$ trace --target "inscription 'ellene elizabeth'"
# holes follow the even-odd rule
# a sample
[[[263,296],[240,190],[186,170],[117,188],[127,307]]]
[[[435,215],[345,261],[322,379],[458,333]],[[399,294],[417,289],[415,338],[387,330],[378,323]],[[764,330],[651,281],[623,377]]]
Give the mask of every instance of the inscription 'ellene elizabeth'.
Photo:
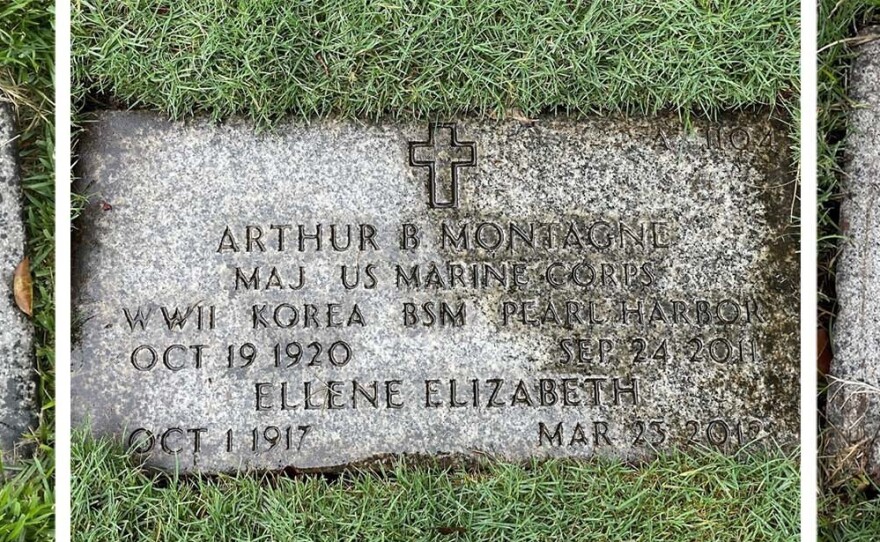
[[[85,215],[77,272],[82,335],[75,353],[76,414],[97,432],[116,435],[156,466],[209,471],[275,467],[327,468],[391,453],[486,453],[507,457],[616,455],[635,458],[663,448],[701,445],[731,451],[758,440],[791,441],[797,430],[795,253],[776,214],[786,212],[784,145],[749,146],[742,141],[773,141],[763,121],[741,116],[732,127],[707,126],[686,135],[671,118],[634,122],[622,128],[610,121],[547,120],[531,126],[460,121],[426,126],[382,124],[364,127],[328,121],[259,138],[244,126],[173,125],[139,113],[104,113],[87,141],[82,167],[99,201],[126,201],[108,213],[91,208]],[[198,158],[223,148],[226,159],[209,163]],[[242,194],[235,186],[257,182],[262,190]]]

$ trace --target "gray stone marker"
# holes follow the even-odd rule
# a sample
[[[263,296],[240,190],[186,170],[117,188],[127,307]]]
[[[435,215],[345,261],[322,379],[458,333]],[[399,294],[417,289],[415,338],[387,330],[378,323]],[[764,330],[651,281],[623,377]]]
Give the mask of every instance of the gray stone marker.
[[[834,360],[832,370],[834,382],[829,392],[827,415],[834,432],[830,443],[832,452],[839,452],[851,468],[864,470],[880,481],[880,244],[880,123],[880,41],[863,46],[852,68],[851,98],[860,105],[851,114],[847,144],[849,164],[843,188],[845,196],[841,212],[841,227],[846,238],[837,265],[837,287],[839,312],[833,331]]]
[[[13,457],[16,444],[21,440],[22,435],[34,426],[35,391],[32,326],[27,316],[18,309],[15,303],[13,289],[14,271],[25,255],[25,238],[20,181],[14,143],[14,124],[11,108],[0,104],[0,449],[7,460]]]
[[[705,446],[731,451],[753,442],[794,442],[798,429],[798,271],[794,241],[787,231],[794,190],[784,130],[764,118],[742,115],[684,133],[678,119],[494,122],[462,118],[446,124],[322,122],[281,127],[273,134],[256,135],[247,124],[172,123],[143,112],[105,112],[91,125],[82,150],[82,191],[92,197],[80,223],[74,268],[77,337],[73,359],[74,423],[121,439],[154,466],[206,472],[286,467],[327,469],[405,454],[522,458],[607,455],[634,459],[670,447]]]

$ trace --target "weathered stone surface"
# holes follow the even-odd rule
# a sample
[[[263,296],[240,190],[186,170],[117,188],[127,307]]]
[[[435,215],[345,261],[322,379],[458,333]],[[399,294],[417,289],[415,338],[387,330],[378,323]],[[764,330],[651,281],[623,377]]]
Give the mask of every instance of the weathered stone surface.
[[[731,451],[753,440],[791,443],[798,431],[797,263],[793,238],[787,232],[794,188],[783,130],[766,119],[744,115],[716,124],[701,123],[687,136],[676,119],[576,121],[546,118],[533,124],[457,119],[453,147],[434,153],[427,122],[364,124],[330,121],[284,126],[272,135],[256,136],[246,124],[170,123],[144,112],[103,112],[90,128],[81,154],[82,191],[92,197],[81,221],[74,267],[75,312],[80,326],[73,356],[74,423],[131,442],[154,466],[207,471],[281,467],[328,468],[403,453],[494,455],[509,459],[606,454],[630,458],[696,443]],[[434,145],[450,147],[452,128],[437,126]],[[435,194],[428,187],[434,158]],[[175,314],[188,316],[184,325],[174,325]],[[320,224],[320,251],[313,236]]]
[[[33,365],[32,326],[27,317],[17,307],[14,300],[13,285],[14,271],[25,255],[25,234],[23,220],[22,197],[14,143],[14,124],[11,109],[0,104],[0,449],[7,458],[11,457],[23,434],[34,425],[35,386]]]
[[[880,481],[880,360],[880,241],[880,123],[880,41],[863,46],[852,68],[851,93],[853,100],[860,104],[852,113],[847,137],[848,169],[843,188],[845,196],[841,211],[841,227],[846,238],[837,265],[837,287],[839,312],[833,331],[834,360],[832,371],[835,382],[829,391],[828,418],[834,430],[831,441],[832,449],[853,463],[848,466],[864,470]]]

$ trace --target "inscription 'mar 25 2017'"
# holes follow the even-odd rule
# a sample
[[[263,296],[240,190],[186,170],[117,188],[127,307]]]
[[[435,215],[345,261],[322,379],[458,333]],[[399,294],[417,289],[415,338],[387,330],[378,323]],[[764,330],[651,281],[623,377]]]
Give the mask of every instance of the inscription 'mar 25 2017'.
[[[792,188],[783,136],[766,121],[744,115],[685,134],[671,118],[632,121],[544,119],[533,124],[476,122],[360,125],[327,121],[256,137],[246,125],[172,124],[141,113],[107,112],[94,125],[83,153],[82,176],[93,201],[83,219],[77,259],[77,311],[82,323],[74,355],[74,417],[100,434],[116,435],[158,467],[208,471],[279,467],[328,468],[400,453],[489,454],[514,459],[536,456],[645,455],[661,448],[701,445],[731,451],[756,441],[792,441],[797,433],[796,262],[786,227]]]

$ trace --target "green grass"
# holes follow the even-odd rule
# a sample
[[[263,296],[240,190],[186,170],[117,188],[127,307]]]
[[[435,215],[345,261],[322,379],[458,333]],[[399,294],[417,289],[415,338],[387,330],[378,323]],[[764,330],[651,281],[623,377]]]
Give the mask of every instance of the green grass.
[[[833,318],[836,311],[836,296],[834,286],[834,265],[842,240],[838,221],[841,194],[840,183],[843,176],[844,142],[847,126],[847,115],[856,105],[848,97],[848,71],[858,42],[854,39],[857,29],[880,23],[880,1],[853,1],[823,0],[819,3],[820,33],[818,39],[820,49],[818,69],[818,142],[817,171],[818,176],[819,298],[819,322],[827,329],[833,329]],[[848,480],[837,479],[832,482],[827,475],[823,477],[819,524],[820,540],[838,542],[875,541],[880,533],[880,500],[876,496],[879,489],[872,485],[865,476],[854,475]]]
[[[799,1],[704,0],[614,1],[437,0],[430,2],[327,0],[319,2],[170,0],[77,1],[73,5],[74,98],[84,119],[91,108],[130,107],[158,110],[178,119],[202,113],[218,120],[239,114],[267,128],[286,116],[425,117],[467,112],[490,116],[529,116],[544,112],[648,114],[671,108],[683,117],[767,104],[789,115],[795,132],[799,63]],[[667,456],[637,467],[604,460],[516,465],[488,462],[480,472],[402,464],[386,475],[352,473],[341,478],[261,478],[255,475],[169,481],[144,472],[117,449],[78,433],[73,441],[73,530],[78,540],[555,540],[796,540],[799,528],[799,482],[796,458],[782,454],[730,458],[712,454]]]
[[[715,453],[666,456],[636,468],[614,461],[551,461],[521,465],[487,462],[478,469],[398,464],[382,473],[350,473],[339,478],[242,475],[172,480],[140,470],[122,450],[104,441],[96,441],[79,432],[73,440],[73,531],[76,542],[153,541],[272,540],[299,541],[423,540],[452,541],[479,540],[652,541],[699,542],[798,541],[799,528],[799,495],[797,463],[794,455],[726,457]]]
[[[430,2],[339,0],[288,2],[273,0],[218,2],[212,0],[103,2],[80,0],[73,5],[73,66],[78,95],[128,106],[154,108],[178,118],[204,111],[216,119],[241,114],[267,125],[286,115],[415,116],[470,111],[490,115],[513,114],[532,115],[545,110],[651,113],[669,107],[685,114],[761,104],[778,105],[795,96],[799,71],[799,3],[794,0],[739,1],[721,0],[602,1],[592,2],[511,0],[441,1]]]
[[[7,0],[0,3],[0,100],[12,103],[16,109],[20,137],[18,141],[26,202],[25,210],[35,291],[36,362],[39,374],[41,408],[39,428],[27,438],[37,444],[35,456],[12,467],[6,466],[7,479],[0,483],[0,541],[42,540],[51,538],[53,529],[54,485],[54,318],[54,119],[53,115],[54,17],[54,2],[47,0]]]
[[[838,495],[823,503],[827,506],[820,517],[819,528],[821,542],[876,542],[880,528],[880,505],[876,501],[864,500],[864,496],[852,495],[853,499],[847,502]]]

